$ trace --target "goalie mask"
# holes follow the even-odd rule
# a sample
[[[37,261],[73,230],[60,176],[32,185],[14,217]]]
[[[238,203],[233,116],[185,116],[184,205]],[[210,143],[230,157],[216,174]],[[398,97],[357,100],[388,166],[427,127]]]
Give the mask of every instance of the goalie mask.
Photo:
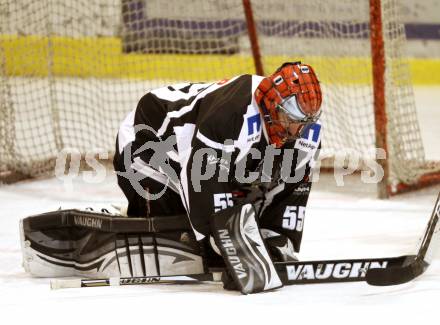
[[[319,118],[321,113],[321,108],[322,96],[319,82],[311,66],[297,62],[293,63],[289,62],[283,64],[275,73],[270,76],[263,79],[255,91],[255,98],[262,114],[269,134],[270,142],[278,148],[288,141],[296,138],[300,135],[304,125],[316,122]],[[297,125],[295,134],[291,133],[289,126],[292,123]]]

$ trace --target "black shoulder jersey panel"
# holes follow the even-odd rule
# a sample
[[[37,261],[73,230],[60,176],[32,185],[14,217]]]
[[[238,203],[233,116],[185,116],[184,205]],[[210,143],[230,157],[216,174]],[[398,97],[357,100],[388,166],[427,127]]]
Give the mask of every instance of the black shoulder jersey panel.
[[[200,100],[197,96],[204,90],[211,86],[211,84],[199,83],[187,83],[183,84],[178,84],[156,89],[148,93],[141,98],[136,109],[134,125],[145,124],[157,131],[161,128],[168,114],[172,112],[177,112],[183,108],[193,106],[187,113],[185,117],[181,117],[175,120],[173,124],[183,119],[191,121],[191,120],[195,120]],[[161,136],[165,134],[164,132]]]
[[[188,123],[193,124],[207,136],[217,141],[222,141],[226,139],[237,139],[243,124],[243,116],[252,99],[252,84],[253,80],[251,75],[242,75],[231,80],[212,84],[206,83],[196,83],[178,84],[153,90],[141,98],[135,113],[134,125],[145,124],[156,130],[161,137],[171,135],[175,126],[181,126]]]
[[[197,115],[196,125],[201,133],[214,141],[223,143],[227,139],[235,140],[239,137],[244,121],[244,117],[251,102],[252,98],[252,76],[248,75],[243,75],[231,82],[211,93],[202,99],[198,116]]]

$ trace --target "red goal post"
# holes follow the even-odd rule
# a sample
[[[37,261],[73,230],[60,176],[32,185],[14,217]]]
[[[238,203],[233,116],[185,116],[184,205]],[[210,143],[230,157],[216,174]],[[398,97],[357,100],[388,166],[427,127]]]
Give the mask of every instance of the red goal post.
[[[423,154],[422,141],[417,125],[407,126],[402,123],[389,123],[400,118],[391,114],[404,114],[409,111],[413,116],[413,120],[408,122],[417,123],[415,105],[410,83],[409,68],[403,53],[403,44],[395,44],[405,40],[405,34],[402,23],[399,19],[399,11],[398,2],[391,0],[369,0],[369,23],[367,36],[370,42],[372,101],[374,120],[374,133],[375,147],[384,149],[387,159],[377,159],[378,164],[383,170],[384,176],[378,184],[378,197],[383,198],[400,193],[417,189],[434,184],[440,183],[440,162],[425,162]],[[253,16],[254,11],[250,0],[243,0],[249,34],[256,70],[263,74],[262,54],[260,52],[260,46],[255,32],[256,28]],[[388,137],[388,130],[392,127],[398,127],[415,132],[414,138],[418,151],[415,158],[412,151],[407,155],[401,153],[394,158],[389,155],[399,150],[406,150],[411,144],[406,146],[400,141],[393,141],[398,135],[399,129],[393,129]],[[405,95],[411,103],[404,110],[394,109],[398,104],[392,101],[397,99],[395,96]],[[414,169],[405,175],[396,165],[405,166],[401,169]],[[334,160],[330,159],[325,170],[333,170],[332,164]],[[401,91],[399,83],[408,89]],[[399,80],[392,79],[400,76],[405,79]],[[301,9],[298,7],[298,15],[301,15]],[[393,70],[398,71],[393,78]],[[402,148],[396,149],[400,142]],[[338,43],[334,46],[343,46]],[[312,25],[311,29],[317,27]],[[356,22],[352,22],[355,27]],[[343,56],[339,56],[342,61]],[[401,157],[405,158],[399,161]]]
[[[379,196],[383,197],[440,181],[440,163],[426,161],[416,111],[408,63],[404,52],[405,32],[400,19],[400,5],[398,0],[298,0],[293,2],[278,0],[196,0],[189,2],[174,0],[161,1],[157,0],[91,0],[79,5],[74,1],[6,0],[0,25],[0,178],[18,175],[29,177],[53,173],[56,159],[60,152],[72,149],[79,155],[105,151],[111,156],[114,149],[114,139],[120,122],[127,113],[134,108],[139,98],[150,89],[176,82],[217,80],[245,73],[269,73],[285,61],[303,60],[315,67],[323,87],[323,156],[329,157],[341,151],[353,152],[347,158],[359,159],[361,170],[366,160],[377,160],[386,174],[379,186]],[[384,148],[387,159],[376,159],[374,148]],[[323,168],[332,168],[332,158],[321,161]]]

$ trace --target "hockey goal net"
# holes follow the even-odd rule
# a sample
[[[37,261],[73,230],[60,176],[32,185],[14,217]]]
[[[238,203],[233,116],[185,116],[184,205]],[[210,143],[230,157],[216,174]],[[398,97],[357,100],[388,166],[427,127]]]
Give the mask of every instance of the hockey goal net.
[[[132,110],[141,96],[153,88],[182,81],[204,81],[217,80],[244,73],[271,72],[283,62],[301,60],[314,66],[321,81],[324,94],[323,134],[324,161],[322,166],[331,167],[332,156],[346,151],[361,161],[376,158],[374,149],[378,147],[386,150],[387,159],[379,160],[387,174],[381,187],[382,196],[438,180],[440,167],[437,162],[426,163],[417,117],[408,65],[404,56],[405,32],[399,18],[399,2],[394,0],[300,0],[293,2],[278,0],[196,0],[191,2],[175,0],[92,0],[83,2],[54,0],[5,0],[0,6],[0,172],[3,177],[13,175],[36,176],[53,172],[57,155],[70,150],[83,156],[88,153],[113,153],[115,137],[119,124],[128,111]],[[246,3],[251,3],[254,25],[249,18]],[[256,37],[248,37],[254,28]]]

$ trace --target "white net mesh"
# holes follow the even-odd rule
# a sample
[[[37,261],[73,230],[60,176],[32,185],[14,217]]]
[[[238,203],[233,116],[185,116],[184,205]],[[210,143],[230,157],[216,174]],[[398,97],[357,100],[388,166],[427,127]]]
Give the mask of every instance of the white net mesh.
[[[324,95],[323,112],[324,135],[323,140],[323,157],[328,157],[337,152],[344,153],[351,152],[351,160],[359,159],[359,166],[374,158],[376,137],[374,116],[369,13],[369,1],[313,1],[301,0],[295,2],[294,6],[281,1],[261,2],[254,1],[254,12],[257,17],[262,54],[266,66],[275,67],[282,56],[281,61],[299,58],[315,67],[322,83]],[[439,171],[439,165],[434,163],[428,165],[425,161],[411,82],[409,66],[404,53],[406,41],[404,27],[400,20],[401,8],[397,0],[382,1],[382,14],[386,59],[385,82],[388,124],[387,131],[388,158],[390,171],[389,185],[394,186],[400,183],[414,184],[422,174]],[[323,166],[329,166],[329,160],[323,162]]]
[[[383,20],[385,49],[386,70],[385,79],[386,83],[385,96],[387,108],[388,128],[388,137],[387,141],[388,145],[391,182],[397,182],[410,183],[414,182],[423,174],[440,170],[439,164],[425,162],[425,158],[423,145],[416,113],[416,109],[409,67],[404,55],[405,45],[405,32],[403,26],[399,21],[400,8],[398,6],[398,1],[391,1],[387,5],[383,6],[382,11]]]
[[[45,0],[5,0],[0,5],[0,172],[16,172],[32,176],[53,172],[55,159],[60,150],[74,147],[82,153],[104,150],[112,154],[118,125],[128,111],[132,110],[141,96],[153,88],[180,81],[203,81],[223,79],[239,74],[255,72],[243,7],[241,0],[195,0],[190,2],[175,0],[101,0],[79,1]],[[270,73],[284,61],[302,60],[314,66],[322,83],[324,94],[324,155],[348,148],[361,153],[361,159],[371,159],[375,143],[369,21],[369,1],[298,0],[294,3],[278,0],[252,0],[265,73]],[[386,99],[389,119],[388,144],[392,182],[414,183],[421,174],[433,170],[426,167],[412,92],[408,66],[404,60],[403,50],[405,39],[403,27],[399,22],[398,0],[383,1],[387,73]]]

